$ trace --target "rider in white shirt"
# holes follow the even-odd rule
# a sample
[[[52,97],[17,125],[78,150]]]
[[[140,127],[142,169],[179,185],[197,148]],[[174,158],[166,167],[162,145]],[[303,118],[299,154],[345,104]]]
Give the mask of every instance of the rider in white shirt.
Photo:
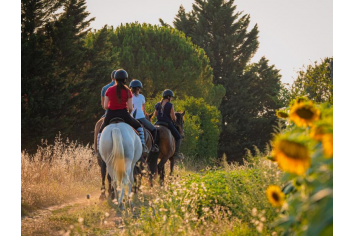
[[[151,151],[154,152],[158,152],[159,148],[157,144],[157,130],[153,124],[148,120],[145,117],[146,112],[145,109],[145,98],[140,92],[143,87],[141,82],[138,80],[135,80],[131,81],[129,86],[131,90],[133,95],[132,100],[133,106],[133,110],[130,114],[141,123],[150,131],[152,135],[154,140],[154,144]]]

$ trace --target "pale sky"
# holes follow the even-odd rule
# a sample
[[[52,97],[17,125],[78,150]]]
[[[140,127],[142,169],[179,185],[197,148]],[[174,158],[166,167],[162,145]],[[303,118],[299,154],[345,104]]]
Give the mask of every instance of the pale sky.
[[[326,57],[333,57],[333,5],[332,0],[234,0],[238,11],[244,11],[245,14],[250,14],[251,19],[250,27],[257,23],[259,30],[259,48],[251,62],[256,62],[263,56],[264,56],[279,69],[282,76],[282,83],[292,83],[296,76],[296,72],[303,66]],[[159,18],[172,25],[174,18],[178,11],[180,5],[183,5],[187,12],[191,10],[194,0],[87,0],[87,9],[96,20],[90,26],[95,29],[100,29],[106,24],[116,27],[122,23],[136,22],[143,23],[159,24]]]

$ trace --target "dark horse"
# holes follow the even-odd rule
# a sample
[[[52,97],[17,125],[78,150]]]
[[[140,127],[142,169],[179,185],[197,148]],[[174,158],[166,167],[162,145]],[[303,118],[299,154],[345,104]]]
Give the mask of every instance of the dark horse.
[[[107,172],[106,164],[98,154],[97,156],[97,160],[101,170],[102,183],[101,190],[101,194],[99,199],[102,200],[106,199],[105,190],[105,179],[107,173],[107,176],[108,182],[109,184],[108,189],[108,193],[112,200],[116,197],[115,196],[114,190],[111,183],[111,178],[109,174],[108,175]],[[137,191],[137,187],[138,185],[137,181],[141,181],[139,180],[141,179],[137,180],[137,170],[138,168],[143,169],[146,162],[147,157],[143,156],[136,165],[134,171],[134,177],[135,181],[134,188],[133,188],[135,192]],[[104,118],[102,118],[96,123],[94,131],[94,149],[95,153],[98,153],[97,137],[101,126],[104,120]],[[150,151],[151,149],[153,144],[153,140],[152,136],[147,129],[144,128],[146,146],[147,146]]]
[[[158,131],[159,143],[159,153],[149,153],[147,161],[149,168],[150,172],[150,183],[152,187],[152,180],[158,169],[158,173],[160,176],[160,182],[162,185],[164,181],[165,171],[164,167],[166,162],[169,160],[170,162],[170,173],[172,176],[174,167],[175,161],[173,157],[175,152],[175,140],[169,129],[163,125],[155,125]],[[183,128],[184,122],[183,116],[184,118],[185,111],[181,113],[177,111],[175,114],[178,119],[174,123],[175,126],[184,139],[184,132]],[[149,119],[153,116],[151,114],[148,119]],[[158,159],[161,161],[158,163]]]

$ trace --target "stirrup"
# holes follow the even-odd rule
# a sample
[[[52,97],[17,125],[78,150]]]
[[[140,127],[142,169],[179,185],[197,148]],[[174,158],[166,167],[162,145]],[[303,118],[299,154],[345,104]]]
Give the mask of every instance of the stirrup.
[[[142,153],[147,153],[145,154],[149,153],[148,147],[146,145],[142,144]]]
[[[159,148],[157,144],[154,144],[151,149],[152,152],[159,152]]]

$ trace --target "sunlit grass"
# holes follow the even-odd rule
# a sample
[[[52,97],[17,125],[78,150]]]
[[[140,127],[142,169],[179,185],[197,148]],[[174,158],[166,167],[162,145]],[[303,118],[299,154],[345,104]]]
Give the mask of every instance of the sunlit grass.
[[[87,146],[80,145],[74,142],[64,141],[58,136],[53,146],[44,144],[38,149],[36,154],[31,156],[24,152],[21,155],[21,195],[23,208],[24,210],[45,207],[63,203],[74,197],[83,196],[100,188],[100,173],[96,158],[92,153],[92,149]]]

